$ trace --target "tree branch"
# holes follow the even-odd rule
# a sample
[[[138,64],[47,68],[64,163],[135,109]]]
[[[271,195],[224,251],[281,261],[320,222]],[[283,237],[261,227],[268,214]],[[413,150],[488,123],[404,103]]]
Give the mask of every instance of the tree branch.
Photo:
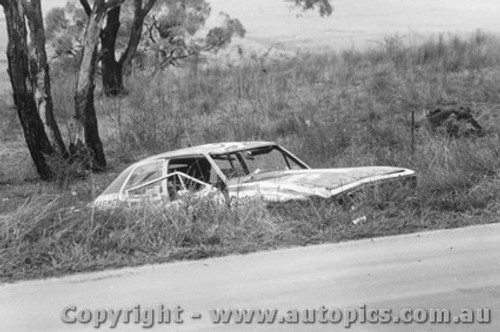
[[[133,20],[134,23],[138,21],[137,20],[141,18],[141,12],[142,4],[142,0],[134,0]]]
[[[154,17],[153,16],[154,23],[150,25],[146,24],[145,24],[149,34],[146,36],[155,44],[157,44],[157,42],[154,37],[153,34],[153,29],[156,28],[156,21]]]
[[[125,0],[109,0],[109,1],[105,3],[105,11],[107,11],[113,8],[114,7],[121,5],[124,1]]]
[[[144,9],[143,7],[141,15],[144,19],[145,15],[146,17],[156,2],[158,0],[150,0],[144,5]]]
[[[90,16],[92,10],[90,5],[88,1],[86,0],[80,0],[80,4],[81,4],[84,10],[88,17],[89,16]]]
[[[119,61],[122,65],[126,72],[130,67],[132,62],[132,59],[136,52],[141,39],[145,17],[146,17],[154,4],[157,0],[148,0],[144,8],[142,7],[143,1],[141,0],[134,0],[134,12],[133,23],[131,29],[129,40],[125,51],[122,55]]]

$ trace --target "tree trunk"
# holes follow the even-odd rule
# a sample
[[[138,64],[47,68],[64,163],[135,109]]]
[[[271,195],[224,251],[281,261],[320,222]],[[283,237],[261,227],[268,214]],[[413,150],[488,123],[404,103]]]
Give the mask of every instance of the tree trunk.
[[[124,92],[122,68],[122,64],[115,59],[115,54],[116,50],[115,46],[120,24],[120,16],[121,6],[111,9],[107,14],[106,27],[102,30],[100,35],[102,48],[102,80],[104,93],[108,96],[116,96]]]
[[[4,8],[7,27],[8,39],[7,54],[9,70],[8,70],[13,91],[14,101],[24,134],[27,145],[37,170],[42,179],[49,179],[52,175],[49,167],[46,162],[46,156],[54,154],[54,150],[47,136],[42,122],[39,116],[34,91],[31,84],[28,55],[27,36],[22,2],[14,0],[1,0],[0,3]]]
[[[103,89],[106,96],[117,96],[125,93],[125,90],[123,82],[123,76],[122,65],[113,58],[109,58],[105,59],[103,56],[102,61],[102,77]]]
[[[58,149],[63,156],[67,154],[65,145],[54,117],[50,84],[49,67],[47,63],[47,57],[45,47],[45,33],[40,0],[30,0],[32,1],[23,0],[24,4],[25,14],[28,19],[30,34],[30,67],[33,89],[35,92],[35,98],[38,109],[38,113],[43,124],[47,135],[53,147]]]
[[[92,155],[92,168],[96,170],[102,170],[106,165],[106,161],[102,144],[98,131],[98,127],[94,102],[95,81],[94,81],[97,62],[97,48],[99,41],[100,28],[106,11],[106,5],[104,0],[95,0],[93,6],[89,19],[85,34],[83,49],[83,53],[79,70],[75,98],[75,128],[76,134],[75,141],[70,144],[70,153],[78,155],[88,149]]]
[[[116,48],[116,41],[120,24],[120,7],[114,8],[108,12],[106,25],[101,34],[102,56],[102,78],[104,91],[107,96],[115,96],[125,92],[123,81],[123,76],[130,74],[131,68],[132,60],[136,52],[142,36],[142,31],[145,18],[151,10],[157,0],[150,0],[143,6],[143,0],[134,0],[134,14],[128,43],[124,52],[117,62],[115,55]]]
[[[142,31],[145,19],[151,10],[153,6],[156,2],[156,0],[149,0],[143,7],[142,0],[134,0],[134,16],[133,23],[131,27],[130,35],[126,50],[122,55],[119,61],[122,67],[122,72],[126,74],[130,73],[131,69],[132,60],[136,52],[142,36]]]

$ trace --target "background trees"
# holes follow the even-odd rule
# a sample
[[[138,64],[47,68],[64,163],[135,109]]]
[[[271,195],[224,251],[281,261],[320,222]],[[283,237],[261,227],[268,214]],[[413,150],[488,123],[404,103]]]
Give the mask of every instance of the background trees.
[[[61,60],[72,59],[76,76],[74,139],[69,142],[70,160],[82,155],[91,155],[93,169],[102,169],[107,165],[103,146],[99,136],[96,110],[94,105],[95,77],[100,67],[104,94],[114,96],[124,92],[123,75],[131,71],[134,56],[139,51],[151,60],[149,64],[157,72],[168,66],[176,65],[180,60],[217,50],[227,45],[235,35],[243,37],[246,31],[240,21],[222,13],[222,24],[209,30],[203,29],[211,11],[210,6],[206,0],[93,0],[70,1],[62,8],[52,9],[46,16],[47,33],[45,33],[40,0],[0,0],[0,5],[4,8],[9,40],[7,52],[9,71],[15,104],[27,144],[39,174],[47,180],[51,174],[46,158],[56,152],[67,158],[67,151],[54,117],[50,87],[50,79],[45,42],[46,36],[50,44],[54,58]],[[329,0],[284,0],[305,10],[317,9],[321,15],[329,15],[332,10]]]
[[[102,50],[102,77],[103,89],[106,95],[117,95],[124,91],[123,80],[123,71],[128,72],[140,41],[145,19],[156,2],[156,0],[149,0],[143,4],[143,0],[134,0],[126,5],[118,6],[109,11],[107,15],[106,24],[100,35]],[[128,41],[124,50],[118,59],[116,59],[117,39],[121,24],[120,17],[122,11],[128,11]],[[121,37],[125,41],[126,37]]]
[[[203,35],[200,31],[204,26],[208,18],[211,14],[211,9],[208,3],[204,0],[192,0],[186,3],[180,1],[170,4],[167,12],[162,11],[158,11],[152,14],[145,22],[146,29],[141,47],[142,51],[149,55],[154,57],[156,61],[153,64],[156,70],[160,70],[166,67],[177,64],[179,60],[202,55],[205,53],[219,50],[229,44],[234,36],[244,37],[246,32],[240,21],[224,13],[219,14],[223,19],[220,25],[212,28]]]
[[[125,91],[123,80],[124,74],[130,73],[134,56],[139,52],[150,59],[150,63],[157,71],[175,64],[180,60],[217,50],[227,45],[235,35],[243,37],[246,31],[240,21],[223,13],[222,24],[205,32],[201,31],[211,13],[210,4],[204,0],[127,0],[107,12],[103,28],[99,34],[100,46],[99,56],[103,91],[108,96],[115,96]],[[64,7],[52,9],[48,14],[46,20],[49,41],[55,52],[55,56],[66,62],[67,58],[81,57],[83,36],[86,27],[82,15],[89,15],[91,8],[87,0],[82,0],[80,8],[71,0]]]
[[[309,10],[313,9],[314,10],[318,10],[321,16],[326,16],[330,15],[333,11],[333,7],[330,0],[284,0],[287,2],[292,3],[292,4],[301,8],[304,10]]]

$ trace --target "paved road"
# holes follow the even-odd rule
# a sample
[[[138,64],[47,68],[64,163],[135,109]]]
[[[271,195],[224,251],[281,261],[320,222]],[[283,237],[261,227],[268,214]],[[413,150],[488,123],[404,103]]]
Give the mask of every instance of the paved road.
[[[434,308],[447,308],[454,314],[465,308],[491,307],[491,324],[410,324],[353,324],[350,331],[500,331],[500,224],[344,243],[259,253],[255,254],[177,263],[80,275],[43,281],[34,281],[0,285],[0,331],[68,331],[95,330],[91,324],[64,324],[61,320],[62,309],[73,303],[79,310],[131,308],[138,303],[144,308],[155,308],[159,303],[172,310],[174,305],[182,306],[184,324],[156,324],[152,330],[174,331],[239,330],[252,331],[259,330],[300,331],[312,330],[347,331],[342,324],[250,324],[234,325],[214,324],[210,321],[208,311],[214,308],[275,308],[284,313],[289,309],[317,308],[322,305],[328,308],[359,308],[360,304],[365,304],[367,309],[392,308],[398,315],[401,309]],[[117,330],[142,330],[141,324],[119,324]],[[203,316],[199,320],[191,317],[192,313],[199,313]],[[100,329],[108,330],[111,322],[105,322]],[[70,318],[76,316],[75,312],[68,312]]]

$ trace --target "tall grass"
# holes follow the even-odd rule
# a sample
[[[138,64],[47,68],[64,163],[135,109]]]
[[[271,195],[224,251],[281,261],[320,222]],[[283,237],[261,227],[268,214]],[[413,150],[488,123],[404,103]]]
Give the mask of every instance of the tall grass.
[[[152,78],[146,73],[136,73],[128,79],[129,96],[121,100],[102,100],[101,110],[120,109],[120,127],[105,125],[114,130],[109,150],[114,151],[125,145],[127,151],[152,152],[215,141],[262,139],[275,140],[285,144],[315,165],[353,165],[359,163],[379,164],[389,162],[394,154],[405,153],[410,141],[409,128],[412,111],[421,119],[423,112],[444,105],[470,105],[478,116],[489,120],[485,125],[491,133],[497,132],[499,124],[495,118],[499,101],[500,41],[492,36],[479,32],[467,39],[439,36],[415,45],[399,36],[387,38],[380,45],[363,52],[354,50],[328,54],[303,54],[289,60],[271,59],[245,59],[240,66],[203,66],[192,71],[173,69]]]
[[[126,82],[129,94],[122,98],[97,98],[101,128],[108,156],[116,169],[150,154],[202,143],[237,140],[272,140],[281,143],[314,167],[333,167],[375,165],[396,165],[415,169],[418,175],[418,186],[413,192],[393,191],[361,196],[358,210],[352,211],[319,202],[308,206],[267,209],[257,205],[243,213],[209,205],[171,212],[164,209],[119,209],[108,213],[96,212],[63,199],[42,198],[2,216],[0,222],[0,249],[2,278],[13,279],[176,259],[208,256],[301,244],[338,241],[355,238],[461,226],[498,221],[500,189],[500,148],[498,112],[500,108],[500,39],[478,31],[468,38],[441,35],[417,43],[406,36],[390,36],[367,51],[349,50],[337,53],[319,54],[302,54],[290,59],[243,59],[240,66],[199,66],[195,69],[171,69],[153,77],[144,72],[135,72]],[[486,137],[451,139],[421,130],[411,137],[411,112],[420,120],[425,112],[443,105],[464,105],[470,107],[486,130]],[[67,80],[53,83],[58,110],[72,109],[71,101],[66,98]],[[351,222],[360,216],[367,216],[367,222],[355,225]],[[91,187],[89,197],[94,197],[99,191]]]

